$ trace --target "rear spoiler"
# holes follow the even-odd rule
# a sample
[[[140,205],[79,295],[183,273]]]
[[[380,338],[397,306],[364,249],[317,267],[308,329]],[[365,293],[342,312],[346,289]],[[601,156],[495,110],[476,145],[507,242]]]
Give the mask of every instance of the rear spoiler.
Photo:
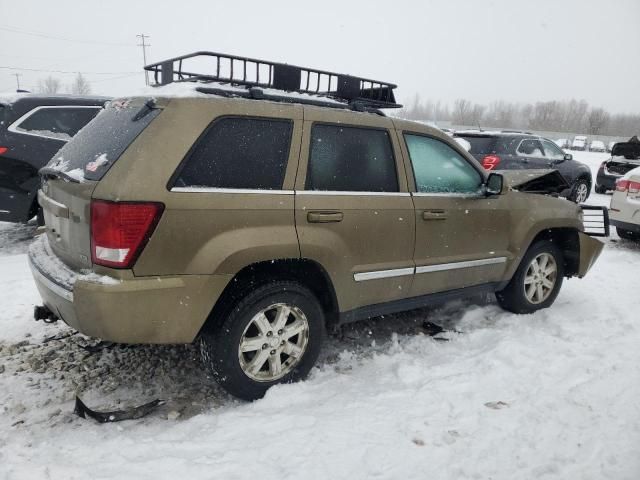
[[[609,237],[610,233],[610,227],[609,216],[607,207],[602,206],[580,205],[583,215],[584,234],[594,237]]]

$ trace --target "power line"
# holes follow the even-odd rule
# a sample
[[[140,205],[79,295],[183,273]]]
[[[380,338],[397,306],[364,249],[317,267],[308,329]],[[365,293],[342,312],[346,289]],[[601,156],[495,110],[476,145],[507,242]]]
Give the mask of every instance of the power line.
[[[136,74],[141,72],[92,72],[72,71],[54,70],[38,69],[17,67],[7,66],[0,66],[0,69],[16,70],[25,71],[43,72],[50,73],[72,74],[76,74],[97,75],[115,75]]]
[[[140,34],[135,36],[141,38],[141,44],[138,44],[138,46],[142,47],[143,57],[143,62],[144,62],[143,66],[147,65],[146,51],[146,47],[151,45],[145,43],[145,39],[150,37],[150,36],[144,34]],[[145,77],[145,83],[147,87],[149,83],[148,71],[144,69]]]
[[[89,40],[82,40],[63,37],[36,32],[30,31],[21,30],[14,27],[0,26],[0,30],[25,35],[44,38],[57,40],[69,42],[99,45],[120,46],[132,46],[134,45],[129,43],[111,42],[105,42]]]
[[[20,90],[20,84],[19,77],[23,75],[19,73],[14,73],[10,75],[14,75],[16,78],[17,86],[17,90]]]

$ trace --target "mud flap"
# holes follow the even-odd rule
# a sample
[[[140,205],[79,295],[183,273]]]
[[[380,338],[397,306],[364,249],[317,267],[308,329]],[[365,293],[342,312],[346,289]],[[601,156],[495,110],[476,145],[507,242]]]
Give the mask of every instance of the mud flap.
[[[104,412],[95,411],[86,406],[76,394],[76,399],[74,411],[75,414],[82,418],[86,418],[87,416],[101,423],[108,423],[142,418],[150,413],[156,408],[164,403],[162,400],[157,399],[137,407],[133,407],[128,409],[119,410]]]
[[[580,255],[578,273],[578,277],[580,278],[584,277],[593,265],[600,255],[604,247],[604,243],[589,236],[579,231]]]

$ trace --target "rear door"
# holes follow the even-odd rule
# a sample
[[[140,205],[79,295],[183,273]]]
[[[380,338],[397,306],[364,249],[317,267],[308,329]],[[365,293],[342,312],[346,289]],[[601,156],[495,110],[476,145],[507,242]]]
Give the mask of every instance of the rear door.
[[[413,255],[415,226],[412,200],[407,189],[406,176],[390,118],[324,109],[306,108],[300,166],[296,180],[296,195],[295,216],[302,257],[315,260],[326,269],[334,285],[341,311],[348,311],[367,305],[382,303],[408,297],[414,270]]]
[[[484,180],[482,173],[461,154],[441,139],[408,131],[399,131],[403,153],[408,165],[409,183],[415,205],[416,240],[414,257],[416,265],[416,272],[410,296],[418,296],[501,281],[509,255],[510,208],[504,196],[486,197],[481,190]]]
[[[524,138],[519,143],[516,149],[516,153],[518,156],[522,169],[544,169],[549,168],[549,160],[545,157],[543,145],[538,138]]]

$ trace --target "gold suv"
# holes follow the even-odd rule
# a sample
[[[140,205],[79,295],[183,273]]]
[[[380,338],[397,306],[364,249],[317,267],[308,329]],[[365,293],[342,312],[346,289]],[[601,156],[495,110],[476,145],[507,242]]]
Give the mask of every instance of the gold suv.
[[[355,320],[401,311],[473,294],[495,292],[500,305],[515,313],[529,313],[553,304],[564,277],[585,276],[604,245],[585,234],[579,205],[551,196],[566,187],[555,171],[488,173],[462,146],[436,128],[383,116],[379,108],[396,107],[392,84],[280,64],[205,52],[200,52],[148,66],[160,84],[189,79],[190,92],[174,96],[135,97],[113,101],[42,169],[43,182],[39,197],[47,228],[30,249],[30,265],[45,306],[36,308],[36,316],[60,319],[86,335],[122,343],[188,343],[200,340],[203,359],[217,380],[232,394],[247,399],[260,398],[272,384],[304,379],[316,361],[326,330]],[[209,75],[187,72],[188,61],[205,57],[218,67]]]

